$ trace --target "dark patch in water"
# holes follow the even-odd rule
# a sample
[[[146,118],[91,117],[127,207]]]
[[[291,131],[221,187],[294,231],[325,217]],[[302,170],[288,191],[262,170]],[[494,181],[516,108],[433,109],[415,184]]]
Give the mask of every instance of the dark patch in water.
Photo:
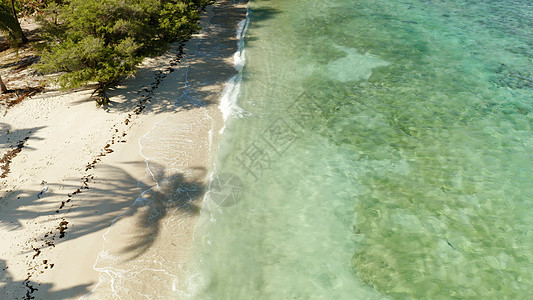
[[[495,71],[500,77],[494,81],[498,86],[511,88],[516,89],[528,89],[533,88],[533,75],[526,71],[520,71],[512,69],[505,64],[501,64],[499,68]]]

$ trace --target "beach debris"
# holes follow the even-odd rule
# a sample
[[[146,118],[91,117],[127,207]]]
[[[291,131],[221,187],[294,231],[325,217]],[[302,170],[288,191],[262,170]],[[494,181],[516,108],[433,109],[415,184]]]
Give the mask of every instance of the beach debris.
[[[102,160],[99,158],[97,158],[93,160],[93,162],[87,164],[86,167],[85,171],[87,171],[95,167],[98,162]]]
[[[90,175],[83,176],[81,179],[83,186],[81,188],[85,189],[89,189],[88,184],[90,181],[90,180],[94,179],[94,176],[92,174],[88,174]]]
[[[29,280],[25,280],[25,285],[28,289],[27,293],[26,291],[25,299],[35,299],[35,297],[31,295],[36,291],[38,291],[39,290],[31,285]]]
[[[40,191],[37,195],[38,199],[41,199],[48,190],[49,188],[48,184],[47,186]]]
[[[34,249],[35,253],[32,258],[34,259],[38,256],[40,255],[41,251],[39,248],[35,248],[34,246],[33,251]]]
[[[55,247],[55,245],[52,240],[44,240],[45,245],[49,247]],[[50,238],[54,239],[55,235]]]
[[[69,222],[67,221],[63,218],[61,222],[60,222],[58,227],[56,228],[59,229],[59,238],[63,238],[66,234],[66,230],[68,229],[68,226],[67,226]]]
[[[108,143],[104,148],[104,149],[107,153],[106,154],[112,153],[115,151],[110,148],[111,145]]]
[[[20,141],[16,144],[14,148],[6,152],[0,159],[0,178],[6,178],[8,173],[10,172],[10,165],[12,161],[12,159],[16,157],[22,150],[26,142],[29,138],[29,136]]]
[[[18,90],[13,90],[12,93],[14,93],[16,97],[16,98],[12,100],[6,99],[7,107],[8,109],[21,102],[26,98],[30,98],[35,95],[42,92],[44,89],[44,85],[40,85],[42,86],[35,87],[31,87],[27,86],[26,88]]]
[[[55,212],[58,213],[62,210],[70,209],[64,213],[69,212],[72,205],[68,205],[76,195],[82,193],[85,189],[89,189],[90,182],[96,177],[88,172],[86,172],[96,167],[96,165],[102,161],[102,158],[115,151],[110,147],[116,143],[125,143],[127,134],[125,130],[120,130],[115,127],[121,124],[131,127],[136,118],[146,107],[145,103],[150,102],[155,90],[167,75],[174,70],[170,68],[164,71],[156,73],[156,77],[151,88],[146,88],[138,93],[144,92],[133,111],[126,116],[121,122],[113,126],[114,131],[111,138],[107,142],[100,152],[91,162],[87,163],[85,169],[86,175],[81,178],[81,186],[74,191],[67,194],[68,198],[62,201]],[[55,264],[51,263],[46,259],[35,261],[38,256],[43,256],[46,254],[45,247],[54,248],[58,238],[64,238],[67,232],[69,223],[65,218],[61,218],[59,224],[54,228],[46,232],[41,239],[43,249],[42,250],[32,245],[30,247],[33,251],[33,261],[28,261],[28,276],[23,284],[27,287],[26,299],[35,299],[33,293],[37,290],[30,279],[36,274],[42,273],[53,268]],[[44,187],[38,194],[38,198],[44,197],[49,188],[48,183],[43,179],[40,184]],[[19,143],[9,159],[13,158],[22,148],[29,137]],[[183,54],[182,47],[180,45],[180,52],[175,59],[171,60],[173,65],[177,64]],[[185,193],[195,191],[198,189],[183,189],[179,191]],[[0,161],[0,173],[5,168],[1,168],[3,161]],[[95,209],[94,213],[99,213]]]

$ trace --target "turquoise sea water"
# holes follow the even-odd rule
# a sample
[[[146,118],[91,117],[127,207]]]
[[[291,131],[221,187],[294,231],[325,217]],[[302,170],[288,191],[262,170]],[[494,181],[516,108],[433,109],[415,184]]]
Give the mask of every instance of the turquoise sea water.
[[[331,0],[257,0],[250,3],[250,23],[245,37],[246,65],[242,71],[241,86],[233,116],[228,119],[219,150],[213,182],[196,231],[196,265],[190,276],[196,299],[437,299],[456,298],[485,299],[528,299],[533,291],[533,2],[516,0],[482,1],[458,0]]]

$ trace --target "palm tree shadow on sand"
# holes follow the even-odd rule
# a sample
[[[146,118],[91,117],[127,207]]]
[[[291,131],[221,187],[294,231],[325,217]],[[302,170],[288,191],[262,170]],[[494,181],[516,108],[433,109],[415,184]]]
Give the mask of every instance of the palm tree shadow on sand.
[[[206,172],[205,168],[188,168],[186,172],[169,175],[162,166],[158,166],[150,169],[158,169],[158,174],[152,173],[158,184],[147,188],[139,197],[114,220],[112,225],[104,236],[104,245],[94,266],[95,270],[100,273],[100,280],[97,286],[91,293],[96,297],[113,291],[120,297],[156,293],[160,295],[169,292],[165,288],[174,284],[192,250],[192,235],[196,220],[199,215],[201,202],[206,188],[204,182]]]
[[[150,167],[153,177],[158,183],[152,187],[141,182],[142,188],[134,187],[125,188],[125,182],[132,182],[133,178],[123,170],[115,167],[105,166],[100,167],[105,175],[101,179],[106,185],[102,187],[91,187],[87,193],[87,199],[94,203],[100,203],[86,208],[77,208],[86,211],[87,215],[92,211],[106,210],[110,208],[114,211],[123,211],[119,214],[116,214],[114,220],[107,219],[111,226],[106,240],[113,244],[113,251],[120,256],[122,261],[132,260],[142,255],[149,250],[157,240],[161,238],[160,234],[168,227],[173,225],[168,223],[170,219],[193,218],[199,214],[202,199],[206,189],[204,181],[207,171],[204,167],[188,168],[187,175],[183,173],[171,174],[165,166],[151,162]],[[122,209],[112,204],[115,197],[127,199],[131,199],[128,206],[122,205]],[[98,226],[92,229],[87,228],[85,233],[102,227]],[[72,232],[71,238],[77,233]],[[148,184],[153,185],[153,181]]]
[[[130,241],[120,251],[125,260],[132,260],[137,258],[150,249],[160,236],[160,234],[164,228],[176,224],[168,224],[173,219],[177,220],[193,217],[199,215],[201,202],[200,202],[205,192],[205,183],[199,181],[187,179],[183,174],[176,174],[167,178],[159,179],[157,185],[144,192],[128,210],[120,217],[134,217],[134,232],[131,236]],[[200,172],[205,174],[205,169],[197,168]],[[174,229],[180,230],[179,226]],[[181,234],[179,231],[175,234]]]
[[[65,203],[68,198],[61,190],[72,191],[79,189],[81,185],[49,183],[50,187],[42,199],[38,198],[39,190],[22,190],[12,191],[8,197],[1,200],[13,204],[3,208],[9,210],[9,216],[0,221],[0,227],[9,230],[21,230],[23,224],[39,215],[48,215],[54,228],[65,218],[69,223],[69,227],[62,238],[57,236],[51,241],[56,245],[75,240],[106,228],[110,228],[106,241],[112,246],[103,246],[119,258],[119,261],[101,261],[102,268],[112,267],[127,268],[137,258],[154,257],[154,251],[164,248],[164,253],[158,252],[157,256],[165,259],[182,250],[183,246],[176,241],[176,235],[187,236],[187,233],[181,232],[179,222],[174,220],[192,219],[199,214],[201,200],[205,191],[204,177],[207,171],[203,168],[189,168],[186,175],[181,173],[169,175],[165,167],[158,166],[159,174],[154,177],[158,179],[159,184],[150,188],[146,185],[146,191],[140,196],[137,179],[121,168],[102,165],[99,169],[98,183],[92,183],[78,195],[72,196],[72,201]],[[27,281],[13,280],[5,261],[0,260],[0,295],[8,292],[12,299],[21,298],[29,291],[34,297],[46,296],[46,299],[57,299],[74,298],[88,293],[92,285],[75,285],[57,292],[52,283],[40,282],[31,279]],[[33,260],[38,266],[43,259],[49,259],[49,252],[54,247],[42,246],[40,241],[33,244],[44,252]],[[57,202],[56,205],[42,206],[44,200]],[[32,254],[34,250],[27,248],[23,254]],[[77,254],[68,252],[63,255],[74,256]],[[36,239],[44,241],[42,236],[36,235]],[[55,272],[55,268],[45,272]],[[77,181],[71,178],[70,182]]]

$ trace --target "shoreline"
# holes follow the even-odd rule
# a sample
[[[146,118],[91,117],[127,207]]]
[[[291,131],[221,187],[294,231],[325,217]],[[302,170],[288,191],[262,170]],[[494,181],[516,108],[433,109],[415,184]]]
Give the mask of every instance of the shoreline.
[[[174,295],[172,289],[183,282],[179,272],[186,263],[191,251],[193,231],[209,171],[212,166],[223,121],[218,105],[227,80],[236,74],[232,60],[237,48],[235,29],[246,13],[245,4],[236,5],[223,1],[208,7],[201,20],[203,29],[184,45],[185,56],[179,58],[179,44],[161,57],[147,59],[140,68],[138,74],[110,93],[113,104],[107,110],[96,109],[86,90],[63,93],[48,91],[23,101],[10,109],[1,121],[0,155],[25,138],[24,146],[11,160],[6,178],[0,179],[0,231],[7,242],[0,245],[0,294],[15,298],[33,297],[38,298],[112,298],[119,295],[134,297],[147,293],[146,286],[158,291],[154,296],[165,297]],[[125,270],[119,276],[125,289],[117,288],[119,283],[108,271]],[[105,254],[115,254],[121,261],[101,259]],[[161,160],[158,155],[167,153],[169,157]],[[154,269],[153,258],[160,258]],[[159,211],[159,216],[154,217],[153,211]]]

